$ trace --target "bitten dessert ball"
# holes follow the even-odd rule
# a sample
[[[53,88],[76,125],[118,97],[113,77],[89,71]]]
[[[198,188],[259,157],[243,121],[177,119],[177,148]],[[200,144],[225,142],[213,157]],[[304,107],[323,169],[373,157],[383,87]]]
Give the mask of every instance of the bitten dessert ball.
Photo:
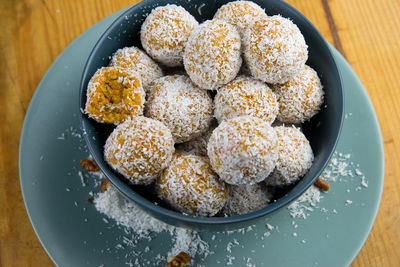
[[[85,112],[92,118],[99,122],[119,124],[130,117],[141,115],[143,114],[145,99],[145,94],[140,77],[136,73],[131,70],[118,67],[103,67],[97,71],[88,83],[87,94],[87,100],[85,108]]]
[[[237,185],[258,183],[265,179],[273,170],[278,157],[277,142],[277,137],[273,128],[266,122],[261,119],[250,116],[241,116],[223,122],[214,130],[208,143],[208,155],[212,166],[222,180],[230,184]]]
[[[253,22],[251,26],[245,32],[243,41],[244,49],[244,58],[251,72],[254,77],[268,83],[275,84],[280,84],[284,83],[301,71],[308,57],[307,46],[303,36],[297,26],[291,20],[278,16],[263,17]]]
[[[316,72],[309,66],[305,65],[300,73],[282,85],[275,85],[272,87],[277,96],[280,109],[277,118],[281,121],[287,123],[302,123],[312,118],[316,114],[317,114],[323,102],[324,94],[320,80]]]
[[[149,184],[155,180],[162,170],[168,166],[172,158],[174,151],[174,143],[169,129],[160,122],[152,119],[141,116],[137,116],[127,120],[123,123],[117,126],[106,141],[104,152],[105,158],[112,168],[130,180],[134,184]]]
[[[219,122],[232,118],[245,115],[250,115],[262,119],[271,124],[275,119],[278,113],[278,103],[275,94],[266,84],[258,80],[256,80],[250,77],[240,76],[228,84],[218,90],[218,92],[214,100],[214,115]]]
[[[177,155],[168,167],[163,172],[157,181],[157,189],[160,196],[164,200],[177,210],[191,215],[202,216],[212,216],[219,212],[223,207],[226,201],[227,195],[224,183],[220,181],[218,177],[213,171],[205,158],[192,155],[183,156]]]
[[[281,186],[290,184],[296,181],[308,171],[312,164],[314,157],[310,144],[302,132],[297,127],[290,127],[280,126],[275,128],[278,139],[278,158],[275,169],[265,181],[267,185]]]
[[[147,90],[152,81],[164,75],[160,67],[144,52],[136,47],[124,47],[126,48],[118,49],[113,55],[109,66],[113,66],[131,69],[137,73],[141,78],[143,87],[147,93]]]
[[[240,54],[241,43],[239,34],[233,26],[222,20],[209,20],[196,27],[190,36],[185,48],[184,57],[184,67],[193,82],[202,88],[211,90],[216,89],[235,78],[240,68],[242,61]]]
[[[176,143],[180,143],[188,141],[199,135],[208,129],[213,116],[212,111],[212,99],[205,90],[199,88],[190,81],[189,77],[182,75],[174,75],[172,76],[166,76],[156,80],[150,89],[151,93],[147,103],[146,116],[160,121],[166,125],[170,130]]]
[[[249,27],[252,22],[256,19],[262,17],[267,16],[264,10],[259,6],[255,3],[250,1],[234,1],[224,5],[219,8],[214,16],[214,19],[220,19],[225,21],[235,26],[237,29],[241,37],[243,38],[246,28]]]
[[[183,8],[184,7],[173,5],[167,5],[155,8],[143,23],[140,31],[142,45],[147,53],[155,60],[167,66],[173,67],[176,66],[182,66],[183,60],[182,58],[186,43],[192,31],[198,24],[194,17]]]
[[[258,210],[267,206],[272,196],[268,191],[265,185],[259,184],[254,184],[252,185],[227,185],[228,196],[227,201],[223,209],[223,213],[229,216],[240,215],[252,212]]]

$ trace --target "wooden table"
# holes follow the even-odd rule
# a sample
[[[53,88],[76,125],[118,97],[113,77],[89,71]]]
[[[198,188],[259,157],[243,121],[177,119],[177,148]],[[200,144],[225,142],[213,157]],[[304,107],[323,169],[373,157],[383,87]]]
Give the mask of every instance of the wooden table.
[[[49,66],[69,43],[93,24],[110,14],[134,3],[138,0],[0,0],[0,23],[2,30],[0,37],[0,62],[5,65],[0,69],[0,128],[1,132],[0,145],[0,266],[50,266],[52,263],[37,239],[30,224],[23,204],[18,177],[18,154],[19,138],[24,116],[33,93]],[[367,90],[376,110],[381,126],[385,148],[386,167],[385,183],[381,206],[373,229],[365,245],[352,266],[400,266],[400,180],[397,175],[400,175],[400,123],[400,84],[398,80],[400,76],[400,18],[400,0],[290,0],[289,2],[312,21],[325,38],[329,41],[345,56],[357,73]]]

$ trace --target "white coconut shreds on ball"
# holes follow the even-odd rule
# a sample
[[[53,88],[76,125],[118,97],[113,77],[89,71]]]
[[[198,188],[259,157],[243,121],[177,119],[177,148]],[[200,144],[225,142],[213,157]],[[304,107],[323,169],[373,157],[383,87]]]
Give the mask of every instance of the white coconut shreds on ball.
[[[265,83],[250,77],[240,76],[234,80],[219,89],[214,101],[214,115],[219,122],[232,118],[245,115],[250,115],[262,119],[271,124],[275,119],[279,110],[278,103],[275,94]]]
[[[258,183],[265,179],[273,170],[278,156],[278,149],[277,137],[274,129],[266,122],[261,119],[250,116],[241,116],[223,122],[214,130],[208,143],[208,157],[213,168],[223,181],[230,184],[237,185]]]
[[[146,19],[142,25],[140,34],[142,45],[146,52],[155,60],[169,67],[182,66],[183,62],[183,54],[185,47],[185,45],[192,31],[198,24],[195,18],[181,6],[173,5],[167,5],[153,9],[150,15]]]
[[[89,117],[94,119],[99,122],[118,124],[130,117],[135,116],[142,115],[145,101],[145,95],[140,76],[131,70],[118,67],[103,67],[97,71],[89,81],[87,89],[87,100],[85,106],[85,113],[87,113]]]
[[[222,211],[225,214],[229,216],[240,215],[249,213],[263,208],[267,206],[272,196],[267,189],[266,185],[260,184],[254,184],[252,185],[227,185],[228,196],[227,201]]]
[[[195,155],[200,156],[207,157],[207,145],[213,131],[218,125],[218,123],[215,118],[211,122],[210,127],[203,133],[199,136],[187,142],[186,142],[176,145],[176,149],[180,151],[183,155]]]
[[[260,6],[253,2],[249,1],[235,1],[226,4],[220,7],[214,15],[214,19],[220,19],[225,21],[235,26],[237,29],[241,37],[243,38],[246,28],[256,19],[262,17],[267,16],[264,10]]]
[[[244,35],[243,43],[244,49],[244,57],[247,65],[254,77],[270,84],[280,84],[284,83],[301,71],[308,57],[307,46],[303,36],[297,26],[291,20],[279,16],[263,17],[255,21],[247,29]]]
[[[174,158],[169,167],[165,169],[157,181],[157,189],[159,196],[177,210],[191,215],[202,216],[212,216],[219,212],[223,207],[226,201],[227,195],[224,183],[220,181],[205,158],[192,155],[182,156],[177,154]]]
[[[274,170],[265,181],[266,185],[281,186],[291,184],[299,179],[307,172],[313,163],[314,157],[312,149],[307,139],[299,129],[295,127],[290,127],[280,126],[275,128],[278,139],[278,159]]]
[[[302,123],[310,119],[318,113],[323,102],[324,92],[319,78],[316,72],[309,66],[305,65],[301,72],[287,82],[281,85],[273,85],[272,88],[277,96],[280,107],[277,118],[281,121],[287,123]]]
[[[149,184],[155,180],[162,170],[168,166],[172,158],[174,151],[174,142],[170,130],[160,122],[152,119],[141,116],[137,116],[127,120],[123,123],[117,126],[106,141],[104,151],[105,159],[112,168],[130,180],[134,184]]]
[[[116,66],[131,69],[140,75],[144,90],[148,92],[147,88],[151,83],[154,80],[162,76],[163,76],[163,72],[156,62],[155,62],[143,51],[138,48],[133,46],[134,47],[127,47],[117,50],[113,55],[109,66]]]
[[[242,61],[240,54],[241,43],[239,34],[235,27],[222,20],[209,20],[196,27],[191,34],[185,48],[184,57],[184,65],[185,69],[192,81],[200,87],[206,89],[214,90],[234,79],[239,71]]]
[[[154,82],[150,90],[150,96],[147,103],[146,110],[146,116],[160,121],[170,129],[175,143],[180,143],[188,141],[198,136],[207,130],[213,117],[212,104],[212,100],[207,91],[199,88],[193,84],[189,77],[182,75],[175,75],[171,76],[166,76],[159,79]]]

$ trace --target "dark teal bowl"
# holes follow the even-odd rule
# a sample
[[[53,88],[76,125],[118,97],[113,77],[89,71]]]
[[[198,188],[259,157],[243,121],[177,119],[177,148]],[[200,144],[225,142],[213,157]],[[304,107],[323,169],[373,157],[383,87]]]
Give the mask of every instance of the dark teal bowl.
[[[83,134],[92,155],[104,174],[119,191],[129,199],[133,201],[141,208],[155,217],[171,225],[199,230],[210,230],[214,231],[236,229],[255,223],[254,220],[261,218],[285,206],[298,197],[315,182],[327,164],[337,144],[341,129],[344,114],[343,95],[341,80],[337,67],[327,43],[311,22],[295,9],[286,3],[278,0],[255,0],[255,2],[265,9],[268,15],[279,14],[292,20],[301,30],[309,47],[309,57],[307,64],[317,71],[325,90],[325,101],[319,114],[313,117],[311,121],[305,124],[303,130],[311,144],[315,157],[312,167],[304,177],[287,192],[263,209],[244,215],[228,217],[199,217],[184,215],[154,203],[157,200],[151,190],[142,186],[132,186],[120,175],[112,170],[103,158],[103,147],[108,136],[115,126],[98,123],[81,113],[80,117]],[[108,65],[111,56],[117,49],[132,45],[140,47],[140,27],[145,18],[155,7],[169,3],[183,6],[188,11],[200,22],[211,19],[218,8],[229,1],[203,0],[169,0],[165,1],[155,0],[146,0],[131,7],[117,19],[113,23],[105,32],[94,47],[88,59],[82,76],[80,92],[80,106],[83,110],[86,102],[86,90],[88,82],[97,69]]]

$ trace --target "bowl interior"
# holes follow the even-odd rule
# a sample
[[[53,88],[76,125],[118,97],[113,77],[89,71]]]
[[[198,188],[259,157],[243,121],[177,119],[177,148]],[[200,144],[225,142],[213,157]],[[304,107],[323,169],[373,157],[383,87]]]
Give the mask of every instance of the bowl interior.
[[[307,64],[316,70],[320,78],[325,91],[325,101],[319,113],[303,126],[303,130],[311,144],[315,157],[312,167],[308,172],[289,192],[284,194],[278,199],[261,210],[240,216],[207,218],[184,215],[153,203],[157,200],[151,190],[143,186],[131,186],[123,177],[112,170],[105,161],[103,157],[103,147],[108,136],[115,126],[98,123],[81,113],[81,124],[86,142],[93,157],[105,175],[125,196],[134,201],[142,208],[157,218],[174,225],[187,227],[198,230],[224,230],[242,227],[252,220],[270,213],[292,201],[308,188],[322,172],[333,152],[338,140],[343,119],[343,97],[341,80],[334,60],[326,42],[316,29],[307,19],[291,6],[279,0],[255,0],[255,2],[265,9],[268,15],[274,15],[279,14],[292,20],[299,28],[304,36],[309,49],[309,56]],[[187,10],[200,22],[211,19],[218,8],[229,1],[203,0],[194,0],[190,1],[178,0],[159,1],[155,0],[145,0],[131,7],[110,26],[98,41],[89,57],[82,76],[80,92],[80,108],[84,109],[86,101],[86,90],[88,82],[97,69],[108,65],[111,56],[117,49],[129,46],[136,46],[141,48],[140,37],[140,28],[143,21],[153,8],[167,3],[181,5]]]

